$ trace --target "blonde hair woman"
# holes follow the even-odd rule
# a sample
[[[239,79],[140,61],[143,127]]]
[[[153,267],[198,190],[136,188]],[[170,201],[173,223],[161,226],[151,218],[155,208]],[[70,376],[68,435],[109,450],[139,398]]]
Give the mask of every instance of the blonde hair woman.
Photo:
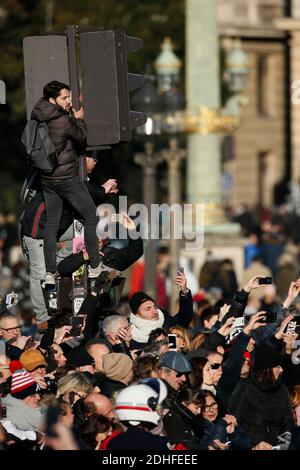
[[[174,326],[169,329],[169,332],[176,335],[176,347],[177,351],[184,352],[182,353],[187,352],[191,350],[191,336],[188,330],[180,326]]]
[[[85,397],[94,390],[94,386],[90,382],[82,373],[75,371],[69,373],[65,376],[61,377],[58,382],[57,398],[61,398],[65,401],[69,403],[73,406],[78,400]]]

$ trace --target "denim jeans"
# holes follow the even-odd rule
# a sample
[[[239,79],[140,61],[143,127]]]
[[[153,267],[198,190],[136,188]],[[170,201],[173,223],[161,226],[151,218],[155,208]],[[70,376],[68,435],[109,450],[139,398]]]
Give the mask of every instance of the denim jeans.
[[[54,273],[56,270],[56,249],[57,235],[59,228],[63,207],[63,200],[67,200],[72,207],[78,212],[83,220],[84,228],[85,243],[90,259],[90,264],[92,268],[97,267],[100,261],[98,239],[96,235],[96,228],[97,222],[96,211],[96,207],[84,183],[77,177],[73,177],[61,180],[55,179],[46,179],[42,178],[42,189],[45,203],[46,217],[46,222],[44,238],[44,251],[46,271]]]
[[[33,306],[33,311],[36,315],[37,323],[44,322],[50,318],[48,314],[42,290],[41,286],[40,281],[45,278],[45,267],[43,245],[43,239],[34,239],[28,236],[24,236],[24,244],[27,250],[28,254],[30,273],[30,295]]]

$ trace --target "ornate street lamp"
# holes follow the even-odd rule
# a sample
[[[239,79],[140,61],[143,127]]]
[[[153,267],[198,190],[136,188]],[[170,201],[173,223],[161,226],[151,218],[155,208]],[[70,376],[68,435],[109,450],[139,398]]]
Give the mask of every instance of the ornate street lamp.
[[[180,82],[180,71],[182,64],[173,51],[173,47],[170,38],[165,38],[161,48],[161,52],[155,62],[155,67],[157,74],[157,79],[159,90],[162,94],[163,111],[162,120],[162,132],[168,135],[169,139],[169,148],[161,151],[161,153],[168,166],[168,192],[169,206],[181,204],[180,164],[182,160],[186,155],[186,150],[178,148],[178,134],[185,132],[185,99],[183,94],[179,88]],[[180,221],[176,212],[171,211],[170,230],[170,259],[172,288],[170,302],[170,312],[175,312],[175,306],[178,296],[177,288],[175,284],[176,277],[179,264],[179,246],[180,242],[176,237],[176,228]]]
[[[249,70],[248,59],[246,54],[241,48],[241,40],[235,40],[234,42],[233,49],[227,52],[226,63],[226,73],[228,76],[228,82],[230,90],[234,93],[244,93],[246,85],[246,81]]]
[[[156,241],[151,239],[151,225],[154,222],[150,220],[151,212],[151,207],[156,201],[157,165],[162,162],[162,156],[158,153],[154,152],[154,142],[156,137],[162,133],[161,117],[162,107],[161,98],[154,84],[155,78],[148,72],[145,76],[145,83],[144,87],[135,93],[131,101],[132,106],[138,111],[142,111],[147,113],[147,122],[142,126],[136,128],[136,135],[143,140],[144,148],[144,152],[136,154],[134,158],[135,163],[139,164],[143,170],[143,201],[148,211],[148,220],[146,223],[148,230],[148,237],[145,241],[145,259],[144,282],[144,288],[147,293],[154,298],[156,298],[156,282],[157,260]]]

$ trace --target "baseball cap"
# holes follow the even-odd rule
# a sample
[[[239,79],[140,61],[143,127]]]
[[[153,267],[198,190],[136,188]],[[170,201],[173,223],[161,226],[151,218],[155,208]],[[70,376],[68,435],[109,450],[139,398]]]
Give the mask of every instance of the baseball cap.
[[[47,365],[46,361],[44,357],[41,352],[34,348],[29,348],[21,354],[20,359],[20,361],[25,369],[30,372],[37,368],[37,367],[42,366],[46,367]]]
[[[181,353],[180,352],[172,351],[168,351],[161,356],[159,362],[159,366],[161,367],[165,367],[173,370],[177,372],[186,373],[188,373],[192,371],[191,365],[187,358]]]

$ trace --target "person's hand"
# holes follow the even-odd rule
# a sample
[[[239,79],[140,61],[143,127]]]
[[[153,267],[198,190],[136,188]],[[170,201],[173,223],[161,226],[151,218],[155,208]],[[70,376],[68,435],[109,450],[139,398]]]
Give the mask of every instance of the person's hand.
[[[179,271],[177,271],[176,282],[175,280],[176,285],[180,286],[180,289],[183,294],[188,292],[189,290],[187,286],[187,280],[185,274]]]
[[[219,315],[217,320],[221,322],[225,316],[228,312],[230,308],[230,305],[229,305],[225,303],[220,309]]]
[[[140,349],[133,349],[135,350],[130,350],[130,355],[133,361],[134,361],[139,357],[144,354],[143,353],[143,352],[140,354],[139,355]]]
[[[218,331],[218,333],[225,337],[229,336],[230,333],[233,327],[235,321],[235,317],[231,317],[226,320],[226,321],[221,327]]]
[[[47,447],[49,447],[54,450],[79,450],[75,440],[73,434],[70,429],[68,429],[63,423],[58,423],[53,427],[53,431],[57,434],[57,437],[46,437],[46,443]]]
[[[296,280],[298,281],[292,282],[291,282],[288,293],[288,295],[287,297],[293,301],[294,301],[297,296],[299,295],[300,291],[300,278]]]
[[[284,333],[285,329],[290,321],[294,318],[293,315],[288,315],[288,316],[284,318],[280,325],[278,330],[275,335],[275,338],[279,339],[277,340],[282,340],[284,336]]]
[[[121,341],[125,341],[128,347],[132,337],[131,329],[132,331],[131,325],[126,326],[128,327],[121,328],[119,329],[118,334],[119,338]]]
[[[247,325],[245,326],[243,331],[244,331],[245,334],[250,335],[253,330],[266,325],[266,323],[258,321],[261,319],[266,315],[266,312],[265,311],[261,311],[251,316],[249,321]]]
[[[63,326],[55,330],[54,342],[58,344],[60,344],[70,339],[70,336],[68,336],[71,330],[72,330],[72,326],[70,325],[63,325]]]
[[[252,450],[272,450],[272,445],[263,441],[261,441],[261,442],[257,444],[257,445],[252,448]]]
[[[73,108],[72,107],[73,114],[75,118],[75,119],[79,119],[84,120],[84,109],[83,107],[79,107],[81,108],[77,111]]]
[[[46,439],[45,435],[40,432],[36,431],[35,434],[36,432],[36,438],[37,444],[41,446],[41,445],[45,443]]]
[[[237,421],[235,416],[227,414],[222,418],[228,425],[226,428],[228,434],[232,434],[234,432],[237,425]]]
[[[299,295],[300,291],[300,278],[296,281],[291,282],[286,300],[282,304],[285,309],[288,309],[297,296]]]
[[[105,190],[105,194],[113,194],[118,192],[117,185],[117,180],[113,179],[110,179],[106,181],[102,186]]]
[[[297,339],[298,338],[298,334],[297,333],[293,333],[288,335],[284,333],[283,338],[282,338],[285,344],[285,352],[288,354],[292,354],[292,347],[294,343]]]
[[[256,276],[250,279],[243,289],[245,291],[249,293],[254,289],[256,289],[260,287],[262,287],[263,286],[259,284],[259,279],[265,277],[264,275],[256,275]]]
[[[208,449],[211,450],[227,450],[227,448],[226,444],[222,443],[221,441],[217,439],[218,440],[213,440],[211,444],[209,444]]]
[[[38,385],[39,385],[41,389],[47,389],[47,384],[44,378],[39,376],[40,377],[35,377],[34,379]]]
[[[134,221],[124,212],[121,212],[122,217],[122,221],[121,222],[125,229],[127,229],[129,231],[135,230],[136,226]]]

